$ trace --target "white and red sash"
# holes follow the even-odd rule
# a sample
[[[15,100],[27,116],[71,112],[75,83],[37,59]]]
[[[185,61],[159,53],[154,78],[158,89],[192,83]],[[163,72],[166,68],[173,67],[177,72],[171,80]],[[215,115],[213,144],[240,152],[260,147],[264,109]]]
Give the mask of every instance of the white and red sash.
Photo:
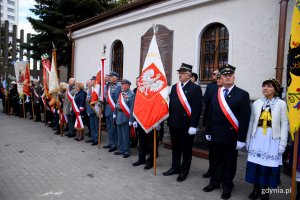
[[[189,104],[189,103],[185,95],[181,86],[181,82],[179,82],[178,84],[177,82],[176,88],[177,94],[182,105],[188,116],[191,117],[191,111],[192,113],[191,106]]]
[[[39,98],[39,95],[35,92],[37,91],[33,90],[34,92],[35,97],[38,98]]]
[[[239,124],[238,120],[237,119],[232,111],[228,105],[226,101],[223,92],[222,94],[222,90],[220,87],[218,90],[218,101],[220,105],[221,109],[225,116],[233,127],[234,127],[235,131],[238,132]]]
[[[75,96],[73,97],[68,89],[67,94],[67,96],[70,101],[72,104],[72,109],[76,117],[76,119],[74,127],[75,129],[79,129],[80,130],[84,128],[83,122],[80,114],[80,111],[77,106],[75,102]]]
[[[68,123],[68,121],[67,117],[64,113],[62,109],[59,109],[58,112],[59,116],[60,114],[59,119],[59,124],[63,125]]]
[[[125,104],[124,98],[122,94],[123,93],[120,93],[119,98],[119,103],[122,110],[127,117],[128,119],[130,116],[130,110],[126,103]]]
[[[112,98],[110,92],[110,88],[109,86],[107,93],[107,100],[112,111],[114,112],[115,108],[115,103]]]

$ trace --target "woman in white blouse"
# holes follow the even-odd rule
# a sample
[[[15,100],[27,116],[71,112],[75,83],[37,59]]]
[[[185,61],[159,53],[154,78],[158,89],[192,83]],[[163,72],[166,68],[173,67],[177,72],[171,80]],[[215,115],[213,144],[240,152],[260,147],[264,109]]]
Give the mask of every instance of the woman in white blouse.
[[[268,193],[262,192],[262,189],[267,189],[268,187],[277,188],[280,178],[280,165],[282,165],[282,155],[284,152],[286,147],[288,135],[288,121],[286,113],[286,103],[278,97],[281,90],[281,86],[278,80],[270,78],[262,83],[262,92],[264,96],[254,102],[252,106],[249,127],[247,135],[246,146],[248,154],[246,173],[245,181],[249,183],[254,184],[254,188],[252,192],[249,196],[249,199],[256,199],[260,197],[262,199],[269,199]]]

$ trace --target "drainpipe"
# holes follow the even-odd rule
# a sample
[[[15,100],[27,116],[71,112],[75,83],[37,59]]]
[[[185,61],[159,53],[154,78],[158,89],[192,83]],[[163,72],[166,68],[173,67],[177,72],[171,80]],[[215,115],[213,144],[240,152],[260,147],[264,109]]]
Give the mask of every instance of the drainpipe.
[[[71,66],[70,71],[69,73],[70,77],[74,77],[74,60],[75,46],[75,42],[73,38],[72,37],[72,32],[70,27],[68,34],[67,35],[72,44],[72,49],[71,53],[72,51],[71,60]]]
[[[289,0],[282,0],[278,3],[280,3],[280,7],[279,24],[278,43],[277,55],[276,72],[276,78],[282,85],[282,78],[283,72],[284,66],[283,68],[284,56],[285,42],[286,24],[287,14],[288,4]]]

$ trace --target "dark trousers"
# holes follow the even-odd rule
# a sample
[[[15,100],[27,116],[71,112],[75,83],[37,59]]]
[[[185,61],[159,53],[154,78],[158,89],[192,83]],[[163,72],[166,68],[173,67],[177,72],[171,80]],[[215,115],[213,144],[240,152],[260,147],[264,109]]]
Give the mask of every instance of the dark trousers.
[[[219,144],[212,142],[211,141],[212,149],[211,147],[213,157],[213,161],[211,166],[212,168],[212,176],[210,182],[210,184],[214,186],[218,186],[222,183],[223,190],[232,192],[230,191],[234,188],[233,180],[234,178],[236,173],[237,163],[237,158],[238,152],[236,149],[236,145],[228,144]]]
[[[136,131],[137,131],[139,139],[139,160],[141,161],[145,161],[151,165],[153,165],[154,157],[154,131],[149,132],[148,134],[143,130],[141,126],[138,126]],[[156,156],[158,152],[158,137],[156,137],[157,139],[156,152]],[[148,153],[149,155],[149,156],[146,161],[146,156]]]
[[[182,174],[188,174],[189,172],[192,159],[192,148],[194,139],[194,135],[189,135],[188,132],[188,128],[184,129],[174,128],[175,127],[170,127],[170,131],[172,146],[172,169],[174,170],[178,170]],[[181,154],[182,156],[182,163],[181,160]]]
[[[208,145],[209,157],[209,165],[208,172],[212,173],[213,158],[212,147],[212,142],[210,141],[208,141]]]
[[[39,120],[40,122],[41,118],[41,113],[40,104],[38,103],[39,104],[34,104],[34,113],[36,117],[36,120]]]

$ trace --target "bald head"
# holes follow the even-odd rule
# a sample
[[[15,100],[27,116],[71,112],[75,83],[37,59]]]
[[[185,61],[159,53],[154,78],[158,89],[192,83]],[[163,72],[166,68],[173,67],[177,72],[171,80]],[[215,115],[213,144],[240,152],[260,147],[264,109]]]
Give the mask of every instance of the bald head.
[[[69,82],[69,86],[71,86],[75,85],[76,81],[75,82],[75,78],[70,78],[68,84]]]

